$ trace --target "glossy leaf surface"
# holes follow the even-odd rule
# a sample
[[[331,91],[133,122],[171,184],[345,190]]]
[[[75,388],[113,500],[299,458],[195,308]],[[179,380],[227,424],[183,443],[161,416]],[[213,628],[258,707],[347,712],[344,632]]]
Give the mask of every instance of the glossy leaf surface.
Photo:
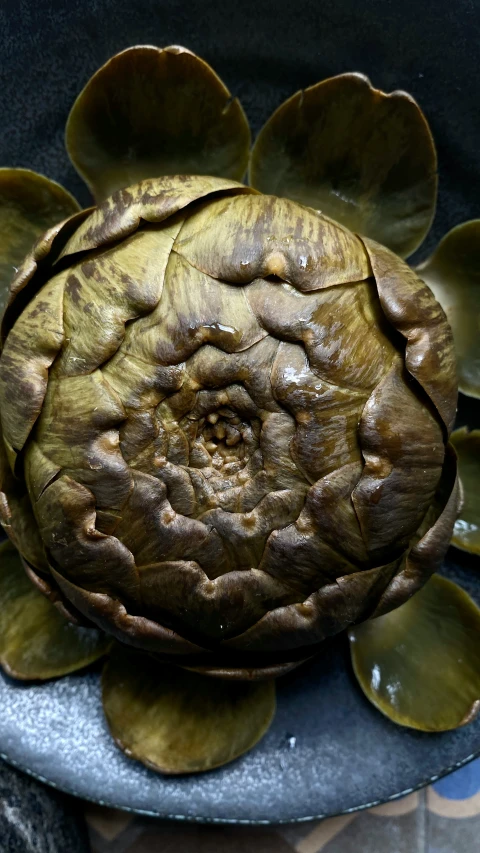
[[[252,151],[250,167],[250,184],[263,192],[288,197],[321,211],[356,232],[376,240],[404,258],[412,253],[424,239],[433,218],[436,200],[436,155],[433,141],[427,122],[416,102],[405,92],[384,93],[373,88],[365,76],[353,73],[330,78],[294,95],[278,108],[261,130]]]
[[[0,168],[0,316],[3,312],[8,298],[9,285],[18,268],[38,237],[51,227],[80,209],[74,198],[60,185],[44,176],[27,169],[7,168]]]
[[[208,64],[183,47],[173,46],[162,49],[150,46],[139,46],[127,49],[110,59],[91,79],[78,97],[71,111],[66,128],[66,146],[72,162],[99,202],[116,190],[147,178],[178,174],[202,174],[241,179],[246,171],[250,141],[250,130],[243,110]]]
[[[0,663],[10,676],[24,680],[42,680],[64,675],[85,667],[104,655],[108,650],[111,641],[97,630],[73,625],[64,618],[47,598],[43,596],[27,577],[16,549],[7,541],[0,546]]]
[[[459,516],[455,523],[452,544],[461,549],[476,554],[480,554],[480,430],[469,431],[465,427],[455,431],[450,438],[458,456],[458,463],[463,495],[463,505]]]
[[[425,587],[399,608],[385,615],[364,623],[349,632],[354,671],[365,694],[376,707],[396,723],[423,731],[438,732],[454,729],[469,722],[476,716],[480,708],[480,611],[469,596],[457,585],[435,574]]]
[[[255,682],[229,682],[213,679],[188,671],[162,665],[149,656],[137,653],[119,644],[114,649],[105,668],[103,678],[103,704],[108,723],[113,737],[126,754],[161,772],[168,774],[200,772],[228,763],[253,747],[266,732],[272,720],[275,709],[275,687],[273,681]]]
[[[417,268],[417,273],[429,286],[445,311],[453,331],[458,364],[459,385],[460,391],[469,396],[480,398],[480,219],[466,222],[452,229],[442,240],[431,257]]]

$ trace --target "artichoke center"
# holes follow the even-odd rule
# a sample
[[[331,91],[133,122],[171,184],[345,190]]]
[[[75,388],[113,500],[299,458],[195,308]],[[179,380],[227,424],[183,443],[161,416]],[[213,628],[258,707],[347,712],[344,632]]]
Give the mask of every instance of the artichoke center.
[[[241,470],[249,459],[253,450],[258,447],[258,441],[261,429],[261,422],[259,418],[246,419],[233,409],[226,407],[221,407],[194,421],[190,421],[190,427],[193,426],[190,453],[190,466],[198,468],[212,468],[222,472],[232,474]]]

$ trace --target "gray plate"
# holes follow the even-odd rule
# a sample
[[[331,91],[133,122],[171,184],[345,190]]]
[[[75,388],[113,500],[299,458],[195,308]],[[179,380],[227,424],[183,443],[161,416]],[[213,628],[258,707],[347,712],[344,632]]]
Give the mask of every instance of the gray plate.
[[[10,762],[59,789],[90,800],[141,813],[181,820],[247,823],[303,821],[363,808],[404,795],[455,769],[480,754],[480,719],[457,731],[439,735],[425,734],[395,726],[368,703],[353,678],[346,641],[341,637],[326,648],[324,655],[278,682],[278,710],[270,731],[255,749],[228,766],[205,774],[179,777],[164,777],[123,756],[108,733],[101,707],[99,673],[91,671],[44,684],[25,686],[2,676],[0,680],[0,753]],[[445,574],[460,583],[480,602],[480,576],[477,563],[452,549]]]

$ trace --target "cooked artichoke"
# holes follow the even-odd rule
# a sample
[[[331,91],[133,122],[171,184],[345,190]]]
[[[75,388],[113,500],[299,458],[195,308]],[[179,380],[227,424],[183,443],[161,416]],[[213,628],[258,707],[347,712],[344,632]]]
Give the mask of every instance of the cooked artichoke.
[[[5,317],[6,342],[0,359],[0,406],[4,444],[16,486],[3,485],[2,520],[32,570],[55,585],[81,614],[119,639],[162,655],[232,670],[309,657],[324,638],[403,602],[431,575],[449,543],[457,507],[445,441],[455,414],[456,388],[452,336],[441,309],[426,286],[390,251],[295,202],[260,194],[226,179],[173,177],[146,181],[117,193],[78,223],[60,228],[50,246],[43,239],[15,281],[16,296]]]

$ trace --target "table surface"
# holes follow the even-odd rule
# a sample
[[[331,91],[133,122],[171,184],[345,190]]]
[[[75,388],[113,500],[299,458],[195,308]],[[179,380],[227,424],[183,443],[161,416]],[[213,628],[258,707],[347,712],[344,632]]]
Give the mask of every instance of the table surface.
[[[480,758],[433,785],[396,801],[365,811],[317,822],[288,826],[251,827],[184,824],[141,818],[119,811],[86,804],[85,809],[93,853],[175,853],[178,849],[185,853],[321,853],[416,853],[478,853],[480,830]]]

